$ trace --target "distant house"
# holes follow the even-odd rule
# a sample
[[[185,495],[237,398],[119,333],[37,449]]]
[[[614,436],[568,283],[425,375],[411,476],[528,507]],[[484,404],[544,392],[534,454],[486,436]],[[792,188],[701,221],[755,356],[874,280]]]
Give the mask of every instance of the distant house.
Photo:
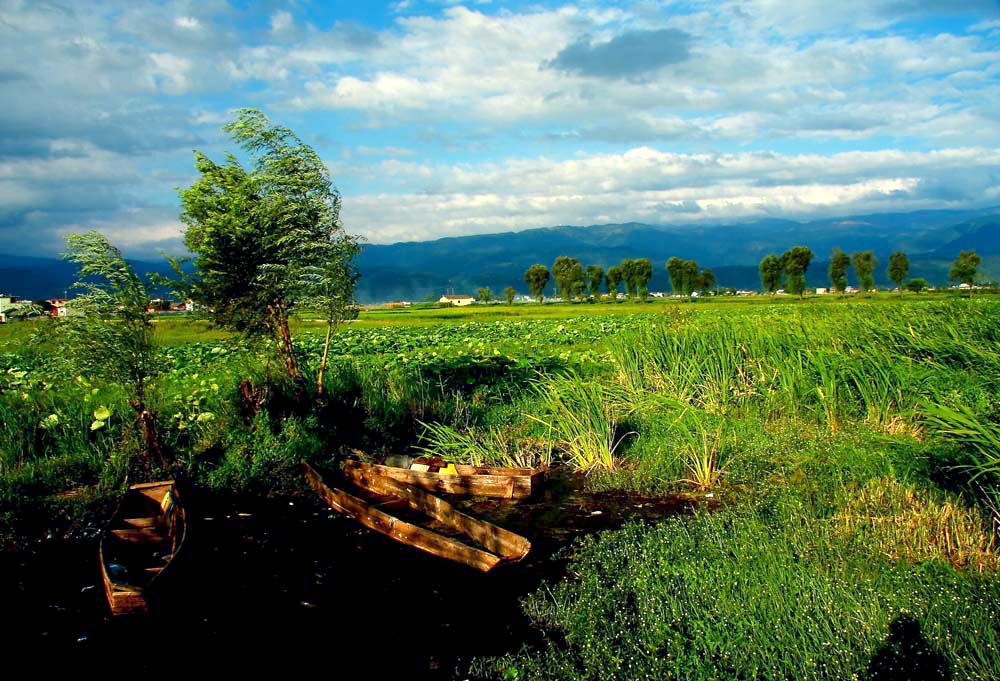
[[[829,293],[829,292],[828,288],[823,287],[819,287],[814,291],[818,295],[825,295]]]
[[[71,299],[65,298],[54,298],[43,301],[42,306],[44,311],[54,317],[66,317],[69,313],[68,305]]]
[[[453,295],[447,294],[440,297],[438,302],[444,304],[449,304],[460,307],[470,305],[474,302],[474,298],[472,296],[464,295]]]

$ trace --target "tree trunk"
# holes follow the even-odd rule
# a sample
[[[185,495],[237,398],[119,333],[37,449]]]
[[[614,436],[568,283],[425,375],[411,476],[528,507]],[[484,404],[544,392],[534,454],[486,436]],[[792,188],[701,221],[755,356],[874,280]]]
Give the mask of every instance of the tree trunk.
[[[166,471],[168,467],[163,455],[156,427],[156,423],[155,416],[146,407],[143,401],[136,401],[131,404],[143,429],[144,447],[143,454],[149,463],[156,462]]]
[[[333,320],[327,319],[327,328],[322,356],[317,379],[317,398],[322,398],[323,394],[323,377],[327,362],[333,327]]]
[[[277,337],[279,352],[282,356],[286,370],[290,378],[297,382],[300,380],[300,375],[289,325],[287,310],[283,301],[268,308],[272,318],[272,325]]]

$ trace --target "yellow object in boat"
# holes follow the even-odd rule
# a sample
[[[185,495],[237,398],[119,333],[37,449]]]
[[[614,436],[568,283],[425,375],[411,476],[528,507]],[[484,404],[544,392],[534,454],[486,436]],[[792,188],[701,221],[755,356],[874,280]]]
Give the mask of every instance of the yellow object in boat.
[[[457,469],[453,463],[449,463],[448,465],[444,467],[439,470],[439,474],[444,475],[458,475]]]

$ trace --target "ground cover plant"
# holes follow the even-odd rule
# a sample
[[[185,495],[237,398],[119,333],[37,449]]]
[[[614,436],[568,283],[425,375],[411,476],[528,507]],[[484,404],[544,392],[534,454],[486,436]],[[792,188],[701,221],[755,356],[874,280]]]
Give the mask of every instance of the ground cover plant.
[[[289,378],[273,340],[201,336],[202,322],[178,319],[154,323],[158,342],[156,376],[148,392],[165,456],[198,486],[231,494],[264,496],[294,492],[300,458],[331,465],[354,448],[371,453],[432,453],[450,460],[499,465],[561,465],[576,471],[587,489],[681,495],[703,505],[696,514],[596,535],[571,549],[568,576],[527,596],[522,606],[542,641],[515,654],[475,661],[467,672],[483,678],[879,678],[911,672],[914,661],[957,679],[1000,677],[997,526],[998,426],[1000,419],[1000,302],[985,294],[970,300],[887,296],[877,300],[790,300],[719,304],[525,306],[513,316],[450,310],[418,311],[418,323],[353,322],[331,337],[322,404],[312,399],[326,340],[324,325],[292,320],[301,383]],[[34,332],[11,335],[0,358],[0,518],[6,543],[50,533],[54,517],[69,525],[97,517],[131,472],[128,455],[142,441],[123,390],[72,370],[56,358],[45,322],[35,322]],[[295,392],[311,390],[303,406]]]

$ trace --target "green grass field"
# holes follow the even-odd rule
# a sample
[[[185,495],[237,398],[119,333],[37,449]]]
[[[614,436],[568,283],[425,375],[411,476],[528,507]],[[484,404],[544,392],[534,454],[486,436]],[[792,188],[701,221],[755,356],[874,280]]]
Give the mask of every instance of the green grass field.
[[[996,544],[1000,511],[1000,301],[993,296],[881,295],[868,298],[726,299],[688,303],[533,305],[368,311],[338,332],[325,382],[326,406],[297,403],[270,346],[239,341],[201,321],[169,317],[157,322],[162,364],[153,399],[165,448],[177,467],[202,488],[245,496],[296,490],[300,458],[331,465],[352,448],[372,453],[430,451],[451,460],[504,465],[561,465],[578,472],[588,489],[631,491],[713,502],[694,514],[591,536],[573,548],[567,578],[538,588],[522,605],[543,643],[509,656],[475,661],[471,677],[519,679],[636,678],[913,678],[918,663],[935,678],[1000,679],[1000,554]],[[58,515],[81,518],[121,487],[138,437],[120,390],[65,372],[54,347],[27,343],[47,322],[0,328],[0,519],[7,540],[42,531]],[[315,380],[323,326],[305,318],[294,325],[307,386]],[[92,490],[92,505],[60,501],[59,491],[82,486]],[[246,417],[247,393],[259,396],[259,413]],[[111,414],[94,428],[99,407]]]

